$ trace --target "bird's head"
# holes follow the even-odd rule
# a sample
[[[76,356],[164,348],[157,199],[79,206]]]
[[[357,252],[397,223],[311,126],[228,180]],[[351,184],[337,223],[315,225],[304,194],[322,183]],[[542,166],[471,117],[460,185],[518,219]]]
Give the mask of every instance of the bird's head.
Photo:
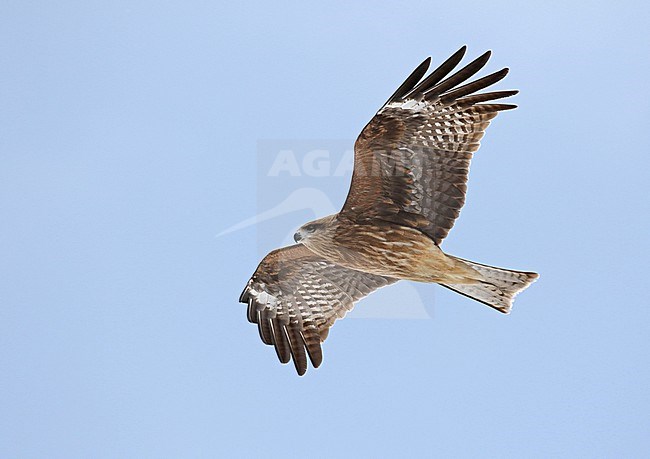
[[[300,227],[294,235],[294,239],[296,243],[303,241],[308,238],[320,232],[331,224],[335,216],[336,215],[331,215],[307,223]]]

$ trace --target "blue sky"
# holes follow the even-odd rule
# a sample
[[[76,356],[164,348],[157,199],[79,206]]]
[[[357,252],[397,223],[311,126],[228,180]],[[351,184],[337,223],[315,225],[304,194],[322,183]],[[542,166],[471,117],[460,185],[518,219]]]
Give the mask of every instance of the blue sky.
[[[650,311],[647,298],[650,216],[650,161],[645,136],[650,124],[648,5],[642,2],[549,2],[535,5],[509,1],[364,5],[330,1],[328,5],[198,2],[2,2],[0,12],[0,457],[381,457],[437,455],[463,457],[642,457],[650,448]],[[519,89],[518,110],[501,115],[492,123],[472,166],[467,204],[444,246],[447,252],[488,264],[540,271],[541,279],[519,297],[509,317],[435,286],[424,288],[430,318],[347,319],[337,323],[324,346],[324,366],[300,378],[262,343],[236,299],[264,252],[281,245],[287,227],[265,224],[216,237],[220,232],[284,198],[260,173],[262,139],[281,139],[288,144],[350,142],[401,81],[427,55],[439,62],[465,43],[471,58],[490,48],[495,52],[485,71],[512,68],[500,89]],[[345,176],[334,181],[316,183],[338,208],[347,190]],[[300,210],[282,221],[296,226],[313,216]],[[400,297],[383,296],[383,304],[401,310]]]

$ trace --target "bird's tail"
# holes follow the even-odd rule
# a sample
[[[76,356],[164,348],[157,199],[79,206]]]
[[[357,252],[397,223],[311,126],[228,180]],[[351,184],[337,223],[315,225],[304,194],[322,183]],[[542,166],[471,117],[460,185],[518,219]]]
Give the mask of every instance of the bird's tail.
[[[516,295],[525,289],[540,276],[537,273],[516,271],[479,264],[471,261],[461,259],[456,257],[451,257],[456,260],[466,264],[480,274],[484,278],[477,283],[467,284],[439,284],[463,295],[485,304],[503,313],[509,313]]]

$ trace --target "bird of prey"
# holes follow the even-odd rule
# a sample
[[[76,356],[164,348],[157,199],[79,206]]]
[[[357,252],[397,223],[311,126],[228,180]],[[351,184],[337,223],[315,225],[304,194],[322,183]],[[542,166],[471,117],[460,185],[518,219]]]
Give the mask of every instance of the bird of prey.
[[[306,373],[309,358],[316,369],[323,360],[321,345],[334,322],[352,309],[354,303],[377,289],[402,280],[436,283],[487,305],[503,313],[509,313],[515,295],[534,281],[538,274],[488,266],[445,254],[439,246],[454,224],[464,203],[470,162],[489,123],[501,111],[513,109],[515,105],[493,102],[517,94],[514,90],[477,93],[504,78],[508,72],[507,68],[467,83],[487,62],[491,54],[487,52],[451,75],[467,51],[465,45],[425,78],[431,59],[427,59],[412,72],[363,129],[354,145],[354,167],[349,193],[341,211],[305,224],[294,234],[296,244],[272,251],[262,260],[240,296],[240,302],[248,304],[247,321],[257,324],[262,342],[273,345],[282,364],[292,360],[299,375]]]

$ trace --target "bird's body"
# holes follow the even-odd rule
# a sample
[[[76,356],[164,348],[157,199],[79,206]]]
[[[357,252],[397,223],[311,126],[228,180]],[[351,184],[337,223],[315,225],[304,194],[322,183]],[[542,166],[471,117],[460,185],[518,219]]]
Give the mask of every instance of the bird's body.
[[[326,223],[316,232],[299,241],[315,253],[344,267],[391,278],[423,282],[446,283],[474,283],[483,277],[470,267],[445,254],[432,239],[416,229],[409,227],[375,219],[367,219],[356,222],[338,214],[324,219]]]
[[[316,368],[322,361],[321,344],[335,320],[344,316],[358,300],[379,288],[401,280],[436,283],[483,303],[505,313],[509,312],[515,296],[537,278],[537,274],[487,266],[445,254],[440,247],[459,214],[464,203],[470,161],[489,123],[499,111],[513,109],[514,105],[492,103],[493,100],[515,95],[517,91],[477,92],[502,79],[508,72],[504,69],[469,83],[459,86],[484,66],[491,54],[487,52],[451,76],[447,76],[461,60],[465,51],[464,46],[424,79],[430,60],[423,62],[396,91],[362,131],[355,144],[355,165],[349,194],[340,212],[303,225],[294,236],[297,244],[273,251],[263,259],[242,293],[240,301],[248,304],[248,320],[258,325],[260,336],[265,343],[274,346],[281,362],[285,363],[292,359],[299,374],[305,374],[308,356]]]

